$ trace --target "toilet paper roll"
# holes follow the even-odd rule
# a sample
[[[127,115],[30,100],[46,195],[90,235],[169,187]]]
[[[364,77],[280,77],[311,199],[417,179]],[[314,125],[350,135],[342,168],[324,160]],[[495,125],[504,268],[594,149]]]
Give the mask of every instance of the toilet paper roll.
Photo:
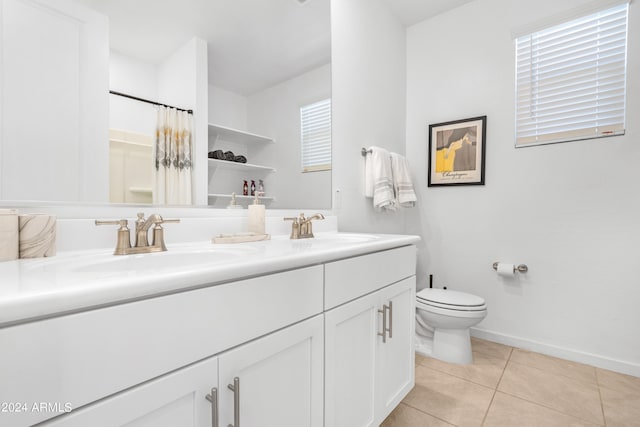
[[[54,215],[40,214],[28,214],[19,216],[19,254],[20,258],[50,257],[56,255],[56,218]]]
[[[18,227],[18,211],[11,209],[0,209],[0,261],[9,261],[18,259],[19,238]]]
[[[515,268],[514,264],[502,263],[498,263],[497,268],[497,272],[499,276],[509,277],[513,277],[515,274]]]

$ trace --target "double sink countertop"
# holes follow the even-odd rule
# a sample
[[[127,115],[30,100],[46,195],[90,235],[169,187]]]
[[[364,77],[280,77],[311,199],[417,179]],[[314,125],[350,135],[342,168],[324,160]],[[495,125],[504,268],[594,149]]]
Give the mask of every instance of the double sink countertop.
[[[316,238],[291,240],[286,236],[274,236],[268,241],[232,244],[215,244],[207,241],[167,245],[168,252],[115,256],[112,249],[88,250],[73,252],[62,252],[51,258],[25,259],[0,263],[0,327],[157,296],[323,263],[417,243],[421,237],[412,235],[368,234],[330,232],[316,234]]]

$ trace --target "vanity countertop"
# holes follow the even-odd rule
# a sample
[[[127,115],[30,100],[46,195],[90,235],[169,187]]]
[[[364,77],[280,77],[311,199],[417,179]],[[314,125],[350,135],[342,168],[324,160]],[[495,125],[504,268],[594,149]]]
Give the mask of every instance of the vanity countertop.
[[[108,249],[60,253],[53,258],[27,259],[0,263],[0,327],[53,316],[192,289],[270,273],[308,266],[417,243],[421,237],[411,235],[359,234],[358,233],[317,233],[314,239],[291,240],[286,236],[274,236],[268,241],[234,244],[213,244],[208,241],[168,245],[168,252],[151,254],[116,256]]]

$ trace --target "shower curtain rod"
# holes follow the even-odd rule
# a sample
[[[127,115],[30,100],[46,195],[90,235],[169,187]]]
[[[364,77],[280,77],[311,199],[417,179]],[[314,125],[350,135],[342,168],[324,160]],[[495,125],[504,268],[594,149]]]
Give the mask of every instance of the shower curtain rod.
[[[193,110],[189,109],[189,110],[176,107],[160,103],[142,98],[131,95],[125,94],[120,92],[109,90],[109,93],[115,95],[124,97],[143,102],[151,104],[158,106],[163,106],[169,108],[173,108],[179,111],[185,111],[189,114],[193,114]]]

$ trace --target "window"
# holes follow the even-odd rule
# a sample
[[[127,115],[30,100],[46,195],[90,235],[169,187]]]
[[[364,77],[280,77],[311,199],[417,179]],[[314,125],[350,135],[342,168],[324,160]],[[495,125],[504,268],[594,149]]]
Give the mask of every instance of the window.
[[[302,161],[302,171],[307,172],[331,170],[331,99],[326,99],[300,108],[301,127]]]
[[[627,18],[628,5],[626,3],[597,13],[516,38],[516,147],[625,134],[625,117]]]

